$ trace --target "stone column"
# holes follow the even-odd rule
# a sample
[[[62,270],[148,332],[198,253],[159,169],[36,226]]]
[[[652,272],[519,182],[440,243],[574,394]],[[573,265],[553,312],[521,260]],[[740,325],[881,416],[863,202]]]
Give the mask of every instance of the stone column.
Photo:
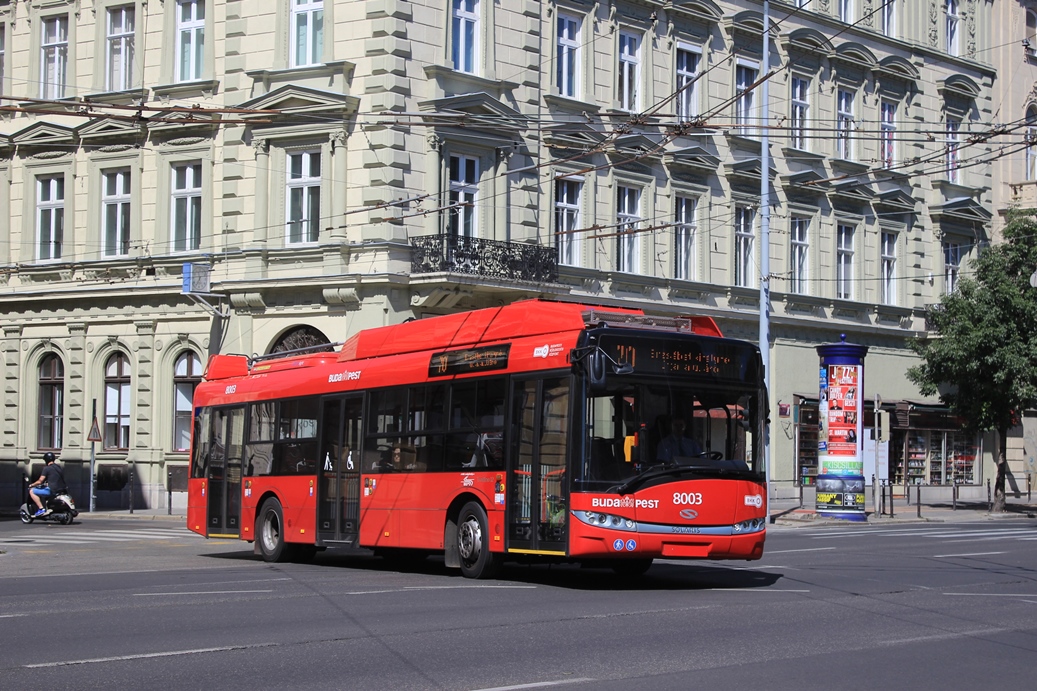
[[[420,203],[421,207],[426,209],[442,207],[445,203],[442,188],[442,147],[443,141],[437,134],[431,133],[427,136],[428,151],[426,173],[428,177],[428,183],[425,190],[431,195]],[[442,219],[442,213],[427,214],[425,222],[426,234],[433,235],[444,231]]]
[[[339,130],[330,134],[330,138],[332,154],[332,168],[333,176],[331,194],[331,216],[329,224],[331,228],[330,236],[334,242],[344,242],[346,238],[346,230],[347,172],[347,151],[346,147],[347,135],[345,131]]]
[[[271,196],[269,188],[269,142],[265,139],[254,139],[252,145],[255,155],[256,172],[255,177],[254,210],[253,243],[260,245],[267,243],[269,219],[269,200]]]

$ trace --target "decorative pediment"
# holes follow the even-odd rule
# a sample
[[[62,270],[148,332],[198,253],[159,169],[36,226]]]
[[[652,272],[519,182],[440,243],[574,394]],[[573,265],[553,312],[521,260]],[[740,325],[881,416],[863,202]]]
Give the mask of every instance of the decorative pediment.
[[[981,88],[975,81],[964,75],[956,74],[945,79],[937,81],[937,90],[944,98],[955,97],[969,101],[974,101],[981,95]]]
[[[724,12],[720,7],[710,0],[686,0],[677,2],[670,1],[665,4],[666,11],[677,17],[685,18],[713,24],[719,23],[722,19]]]
[[[566,123],[553,125],[545,129],[543,135],[545,144],[550,147],[565,148],[591,149],[599,146],[606,136],[586,123],[570,124]]]
[[[67,145],[74,142],[76,132],[72,128],[48,122],[37,122],[10,136],[10,142],[20,146],[36,146]]]
[[[615,139],[614,143],[609,152],[621,155],[649,155],[656,156],[661,155],[662,151],[660,146],[661,142],[651,138],[643,134],[629,134],[622,135]]]
[[[795,188],[798,193],[822,194],[830,190],[831,186],[830,181],[815,170],[811,169],[780,176],[785,187]]]
[[[120,140],[131,143],[139,142],[145,131],[144,120],[133,121],[124,119],[98,118],[86,122],[75,128],[75,134],[82,140],[96,141],[101,140]]]
[[[827,57],[834,52],[834,47],[830,40],[821,32],[810,28],[801,28],[786,34],[783,38],[783,43],[786,50],[797,50],[818,57]]]
[[[829,192],[830,197],[838,198],[845,201],[852,201],[864,203],[869,203],[875,197],[876,193],[869,183],[853,178],[854,179],[841,180],[834,182]]]
[[[835,64],[836,68],[859,70],[863,73],[873,69],[879,63],[875,56],[867,47],[855,42],[849,42],[839,45],[830,56],[831,61]]]
[[[899,85],[907,86],[912,90],[917,90],[921,74],[911,62],[899,56],[888,56],[872,69],[881,84],[888,87]]]
[[[951,199],[942,204],[930,206],[929,211],[931,218],[936,222],[955,221],[973,223],[985,223],[991,220],[993,214],[972,197],[962,197],[964,198]]]
[[[476,92],[419,102],[418,106],[426,123],[437,126],[449,126],[471,128],[476,128],[481,130],[518,132],[524,129],[524,118],[518,111],[485,92]]]
[[[238,107],[245,110],[272,111],[280,111],[280,116],[317,112],[324,114],[347,114],[355,112],[360,103],[358,98],[339,93],[290,84],[278,88],[270,92],[241,103]],[[266,111],[242,117],[258,119],[277,118],[277,115]]]
[[[915,212],[916,201],[910,194],[899,188],[895,188],[879,192],[873,203],[877,207],[881,207],[890,211]]]
[[[174,130],[178,133],[183,132],[185,128],[194,128],[215,129],[221,122],[221,114],[202,111],[197,113],[190,109],[174,109],[159,112],[149,117],[147,121],[150,131],[159,132],[167,130]]]
[[[753,157],[730,163],[724,164],[725,174],[728,178],[738,179],[742,182],[760,181],[762,169],[762,159],[757,157]],[[772,179],[776,177],[776,170],[772,165],[769,169],[769,178]]]
[[[720,158],[702,147],[693,146],[682,149],[667,152],[664,156],[663,161],[668,166],[689,168],[708,173],[715,173],[720,166]]]

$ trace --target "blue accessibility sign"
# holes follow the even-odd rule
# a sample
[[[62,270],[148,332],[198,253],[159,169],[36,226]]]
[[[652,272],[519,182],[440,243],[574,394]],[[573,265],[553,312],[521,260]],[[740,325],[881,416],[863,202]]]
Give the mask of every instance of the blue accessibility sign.
[[[631,539],[626,542],[626,548],[628,551],[632,551],[636,550],[637,546],[637,544],[635,540]]]
[[[623,551],[624,547],[624,541],[617,538],[613,544],[614,550],[619,551]]]

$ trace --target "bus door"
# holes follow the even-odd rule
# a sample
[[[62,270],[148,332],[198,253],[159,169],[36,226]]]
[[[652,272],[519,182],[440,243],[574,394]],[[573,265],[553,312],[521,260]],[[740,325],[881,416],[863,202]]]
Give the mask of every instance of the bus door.
[[[241,477],[244,442],[244,407],[212,409],[210,432],[210,450],[206,475],[208,496],[207,515],[207,537],[239,538],[241,506]]]
[[[565,554],[567,546],[568,480],[566,473],[567,436],[569,416],[570,385],[568,376],[538,379],[514,380],[509,434],[511,446],[508,463],[508,550],[514,552],[553,554]]]
[[[359,532],[360,462],[360,447],[362,420],[362,394],[323,399],[321,449],[319,456],[318,483],[318,538],[323,541],[355,543]]]

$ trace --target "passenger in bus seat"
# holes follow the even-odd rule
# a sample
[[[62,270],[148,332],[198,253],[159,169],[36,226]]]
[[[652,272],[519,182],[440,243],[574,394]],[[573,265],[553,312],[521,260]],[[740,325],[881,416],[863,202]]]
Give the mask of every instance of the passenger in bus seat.
[[[702,453],[702,447],[695,439],[685,436],[686,422],[680,418],[674,418],[671,425],[671,432],[660,441],[657,449],[656,458],[658,462],[668,463],[677,457],[688,457],[697,456]]]

